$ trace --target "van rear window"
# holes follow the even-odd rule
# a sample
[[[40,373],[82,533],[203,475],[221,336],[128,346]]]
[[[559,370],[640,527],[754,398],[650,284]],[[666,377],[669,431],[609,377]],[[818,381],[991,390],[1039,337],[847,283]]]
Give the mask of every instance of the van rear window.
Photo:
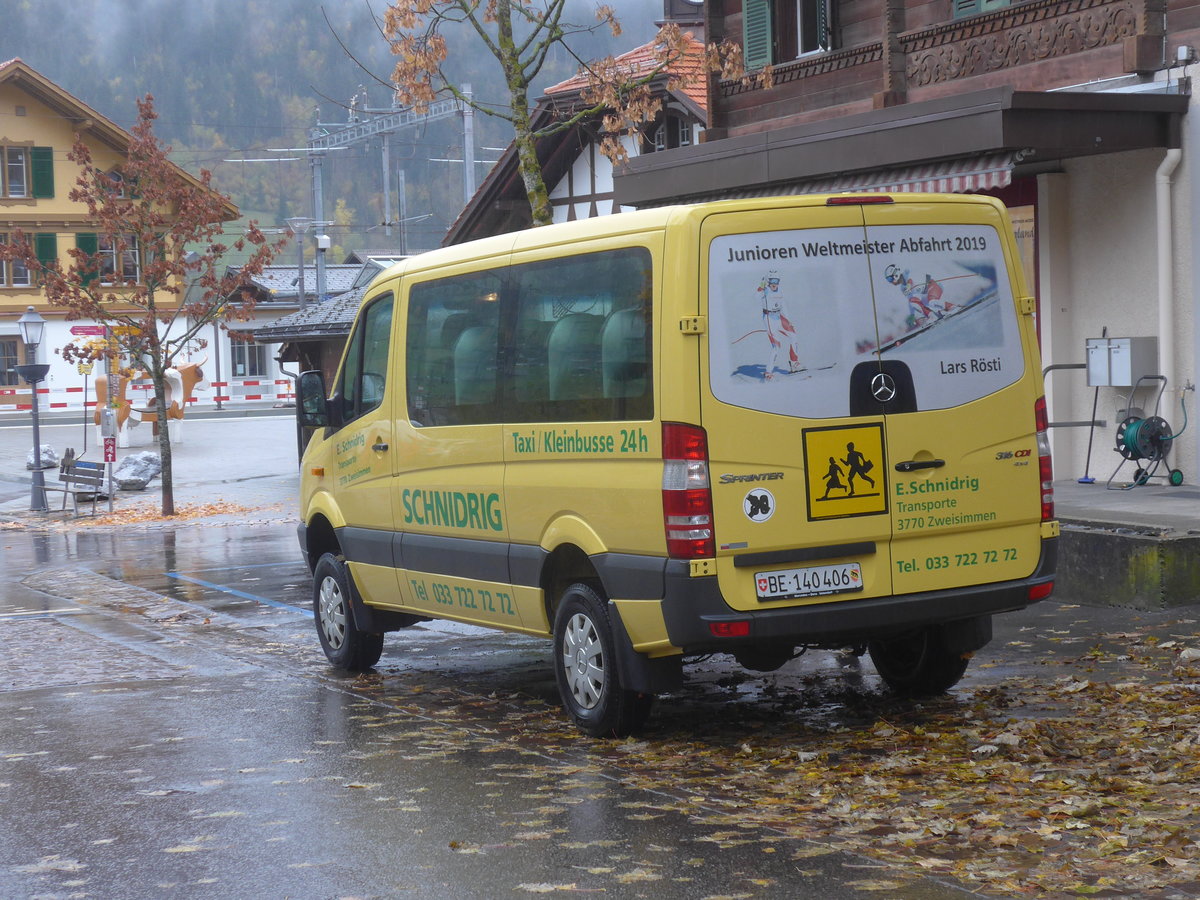
[[[1018,381],[1024,371],[1024,354],[1001,242],[994,227],[973,225],[855,227],[780,231],[719,236],[710,243],[708,264],[711,388],[717,399],[738,406],[797,417],[827,418],[857,415],[851,395],[852,373],[866,364],[900,366],[910,373],[915,397],[910,411],[948,408],[976,400]]]

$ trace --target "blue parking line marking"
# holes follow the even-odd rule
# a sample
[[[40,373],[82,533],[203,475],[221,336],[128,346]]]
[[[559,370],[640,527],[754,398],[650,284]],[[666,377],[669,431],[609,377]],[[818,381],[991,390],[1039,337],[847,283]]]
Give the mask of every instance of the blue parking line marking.
[[[192,571],[205,572],[230,571],[238,570],[262,568],[274,568],[292,565],[304,565],[302,560],[297,559],[293,562],[278,562],[258,564],[249,564],[222,566],[206,567],[196,568]]]
[[[211,582],[195,578],[175,572],[166,572],[167,577],[189,582],[197,585],[202,586],[245,599],[296,613],[312,618],[314,614],[311,610],[303,609],[292,605]]]

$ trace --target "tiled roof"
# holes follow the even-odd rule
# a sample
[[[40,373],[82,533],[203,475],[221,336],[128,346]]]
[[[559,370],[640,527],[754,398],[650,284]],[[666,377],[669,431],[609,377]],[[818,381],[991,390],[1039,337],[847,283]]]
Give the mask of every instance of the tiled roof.
[[[684,55],[667,68],[668,73],[685,79],[680,91],[702,109],[707,109],[707,98],[704,57],[706,47],[690,33],[685,33],[686,47]],[[632,74],[648,71],[656,65],[655,51],[659,44],[653,41],[615,57],[616,65],[628,69]],[[587,85],[586,75],[578,74],[572,78],[547,88],[544,93],[550,95],[583,90]]]
[[[401,260],[412,254],[405,254],[394,248],[390,249],[371,250],[367,249],[352,250],[348,252],[344,263],[363,263],[369,260],[386,260],[388,264]]]
[[[273,321],[259,325],[248,323],[235,330],[251,333],[256,341],[267,343],[312,338],[347,335],[365,295],[366,286],[322,302],[310,304],[304,308]]]
[[[297,293],[297,268],[293,265],[272,265],[264,267],[263,272],[252,280],[255,285],[280,297],[295,297]],[[351,289],[362,266],[357,264],[339,265],[325,265],[325,283],[327,294],[339,294]],[[306,293],[316,293],[316,266],[307,262],[304,267],[304,289]]]

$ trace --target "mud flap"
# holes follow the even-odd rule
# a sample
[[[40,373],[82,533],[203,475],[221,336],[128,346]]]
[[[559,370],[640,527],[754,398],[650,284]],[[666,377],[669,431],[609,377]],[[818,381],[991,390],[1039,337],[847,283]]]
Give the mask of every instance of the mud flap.
[[[348,580],[350,584],[350,607],[356,628],[363,633],[382,633],[400,630],[423,621],[430,621],[429,617],[389,610],[380,609],[365,605],[351,576]]]
[[[992,616],[986,615],[968,619],[953,621],[937,626],[940,631],[944,647],[950,652],[971,653],[984,647],[993,639]]]
[[[658,694],[679,690],[682,686],[682,655],[657,658],[650,658],[636,651],[615,606],[609,603],[610,619],[617,656],[617,664],[622,688],[644,694]]]

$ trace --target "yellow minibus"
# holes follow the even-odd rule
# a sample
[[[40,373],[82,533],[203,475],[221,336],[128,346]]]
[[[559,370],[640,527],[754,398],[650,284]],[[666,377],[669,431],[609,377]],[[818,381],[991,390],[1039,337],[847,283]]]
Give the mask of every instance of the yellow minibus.
[[[333,666],[360,671],[379,662],[385,633],[434,618],[551,638],[560,697],[571,718],[589,735],[625,735],[644,724],[654,696],[678,690],[687,658],[721,651],[752,670],[773,671],[808,648],[846,648],[868,654],[886,685],[905,694],[941,693],[959,681],[972,654],[990,641],[992,616],[1043,600],[1053,590],[1057,537],[1033,298],[1024,284],[1011,225],[1001,202],[977,195],[843,194],[736,200],[633,212],[498,236],[414,256],[379,274],[367,292],[331,386],[314,371],[299,377],[298,423],[312,434],[302,459],[300,544],[313,573],[319,641]]]

